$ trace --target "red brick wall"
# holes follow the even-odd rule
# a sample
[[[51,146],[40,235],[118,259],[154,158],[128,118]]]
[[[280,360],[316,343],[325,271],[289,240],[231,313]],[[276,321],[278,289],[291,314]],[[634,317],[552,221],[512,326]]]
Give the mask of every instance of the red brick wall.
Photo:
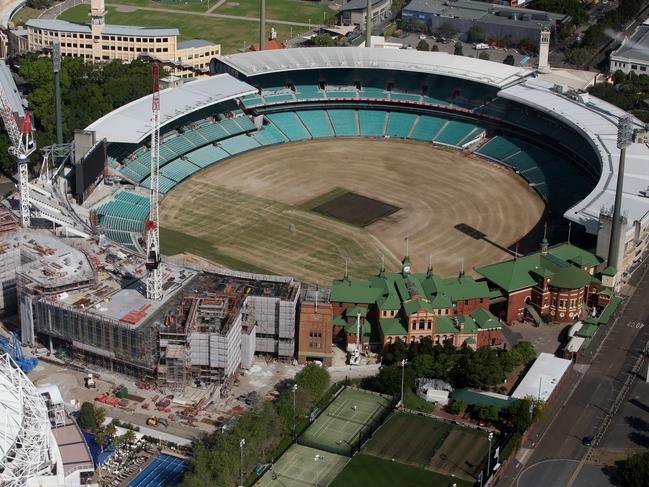
[[[500,345],[502,342],[502,336],[501,329],[494,329],[492,330],[483,330],[478,332],[477,337],[477,347],[479,348],[485,346],[492,346],[492,340],[496,340],[493,343],[495,345]]]
[[[464,300],[457,301],[455,302],[457,311],[459,315],[465,315],[469,314],[479,308],[488,309],[489,307],[489,298],[484,296],[482,304],[479,298],[467,300],[467,303],[465,304]]]
[[[332,322],[333,318],[332,306],[328,304],[319,303],[317,309],[316,313],[314,304],[302,302],[300,309],[298,340],[298,360],[302,363],[306,362],[306,356],[321,357],[332,357],[333,326]],[[316,343],[319,344],[319,348],[311,346]]]
[[[516,320],[522,319],[525,301],[526,298],[531,297],[532,288],[516,292],[508,295],[508,304],[506,320],[507,323],[511,323]]]

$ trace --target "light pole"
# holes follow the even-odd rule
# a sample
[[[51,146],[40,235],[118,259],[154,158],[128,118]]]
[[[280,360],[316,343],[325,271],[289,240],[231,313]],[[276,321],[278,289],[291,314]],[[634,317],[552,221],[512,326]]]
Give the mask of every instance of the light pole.
[[[245,440],[243,437],[240,441],[240,487],[243,487],[244,483],[243,474],[244,476],[243,467],[243,449],[245,445]]]
[[[319,454],[316,454],[314,458],[315,463],[315,467],[316,477],[315,487],[319,487],[319,473],[318,462],[322,461],[323,457]]]
[[[493,432],[490,432],[488,436],[489,444],[488,464],[487,475],[487,479],[489,479],[490,475],[490,469],[491,453],[491,449],[493,436]]]
[[[402,371],[401,378],[401,406],[403,409],[404,405],[404,385],[405,365],[407,364],[407,360],[404,358],[401,362]]]
[[[296,392],[298,388],[298,384],[294,384],[292,388],[293,394],[293,407],[294,411],[293,426],[293,437],[295,441],[296,432],[295,434],[296,426],[296,416],[297,418],[296,411]]]

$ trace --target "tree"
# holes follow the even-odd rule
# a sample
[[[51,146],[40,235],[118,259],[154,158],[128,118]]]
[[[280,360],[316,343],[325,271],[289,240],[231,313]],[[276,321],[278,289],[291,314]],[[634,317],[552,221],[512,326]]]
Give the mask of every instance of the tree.
[[[496,351],[488,347],[480,347],[477,351],[462,358],[459,363],[459,369],[454,372],[459,381],[462,377],[467,385],[471,387],[483,388],[500,383],[504,377],[503,367]],[[463,376],[458,377],[459,373]]]
[[[521,341],[512,347],[511,351],[520,355],[520,364],[527,364],[535,360],[537,355],[531,342],[527,341]]]
[[[481,51],[479,55],[478,54],[478,58],[484,60],[488,60],[490,59],[490,55],[485,51]]]
[[[478,25],[474,25],[468,30],[467,34],[467,38],[468,42],[475,43],[480,43],[484,42],[485,38],[485,33],[483,29]]]
[[[498,421],[499,417],[499,413],[497,408],[493,405],[484,405],[476,404],[472,409],[472,415],[476,418],[480,420],[489,421]]]
[[[466,410],[468,406],[468,405],[465,401],[461,400],[453,400],[447,407],[447,409],[449,413],[458,415],[463,415]]]
[[[320,34],[311,38],[311,44],[314,46],[325,47],[329,47],[336,46],[337,42],[334,38],[327,34]]]
[[[501,419],[509,424],[510,427],[515,433],[522,434],[536,421],[542,417],[544,405],[543,402],[531,397],[527,397],[518,400],[505,409],[501,411]]]
[[[89,431],[94,431],[97,426],[97,421],[94,404],[88,402],[84,402],[81,406],[79,416],[79,425],[81,429]]]
[[[586,10],[582,6],[579,0],[535,0],[530,6],[530,8],[545,11],[558,13],[568,15],[571,17],[571,22],[576,25],[579,25],[583,23],[587,20]]]
[[[307,364],[301,371],[296,374],[295,381],[298,386],[298,390],[308,394],[309,399],[314,403],[326,392],[330,385],[330,375],[326,368],[313,364]]]
[[[463,55],[463,45],[461,41],[457,41],[454,46],[454,55],[464,56]]]
[[[618,69],[613,73],[613,77],[612,77],[614,85],[617,85],[622,83],[627,80],[627,76],[623,71]]]
[[[109,443],[109,440],[107,435],[106,434],[103,430],[97,430],[95,434],[95,442],[100,446],[102,453],[104,449]]]
[[[393,343],[386,346],[386,350],[383,357],[383,363],[387,365],[396,364],[400,363],[407,355],[407,347],[405,343],[398,337]]]
[[[429,51],[430,49],[429,45],[426,40],[422,39],[421,39],[417,45],[416,48],[416,50],[421,51]]]
[[[427,355],[421,354],[414,358],[412,362],[412,367],[417,377],[431,377],[434,369],[435,364],[434,359],[432,355]]]
[[[432,52],[437,52],[439,51],[439,47],[438,44],[434,43],[431,49]]]
[[[114,421],[114,420],[107,424],[104,428],[104,432],[108,435],[114,437],[117,431],[117,427]]]
[[[508,54],[503,61],[503,64],[514,65],[515,63],[515,59],[513,55],[512,54]]]
[[[382,366],[378,375],[361,379],[361,387],[365,389],[372,390],[376,392],[392,395],[398,397],[401,393],[401,383],[402,371],[400,366],[396,365]],[[410,367],[406,367],[404,373],[404,390],[409,389],[414,390],[416,378],[414,370]]]
[[[134,432],[131,430],[127,430],[123,436],[122,434],[123,440],[127,443],[131,443],[135,441],[136,437],[135,432]]]
[[[649,485],[649,451],[639,453],[635,454],[619,464],[619,470],[622,477],[625,481],[628,487],[644,487]]]

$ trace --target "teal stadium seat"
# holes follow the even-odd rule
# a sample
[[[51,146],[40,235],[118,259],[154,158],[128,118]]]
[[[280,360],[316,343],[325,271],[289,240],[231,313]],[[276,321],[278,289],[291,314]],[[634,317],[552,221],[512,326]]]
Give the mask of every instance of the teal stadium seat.
[[[227,152],[232,155],[238,154],[255,148],[259,147],[259,143],[255,139],[244,134],[236,136],[220,141],[220,147]]]
[[[300,118],[307,129],[314,138],[333,137],[334,133],[333,129],[326,115],[325,111],[321,110],[306,110],[295,112]]]
[[[447,120],[441,118],[425,115],[421,115],[416,123],[416,125],[412,132],[411,137],[413,139],[425,141],[431,141],[438,133],[442,127],[446,124]]]
[[[285,135],[292,141],[304,140],[310,138],[310,136],[295,113],[291,112],[285,112],[283,113],[274,113],[267,115],[267,118]]]
[[[435,142],[458,147],[478,128],[474,125],[466,122],[450,121],[441,133],[435,138]]]
[[[331,121],[336,136],[357,136],[358,134],[356,116],[356,110],[351,110],[342,109],[338,110],[328,110],[327,112]]]
[[[387,112],[375,110],[358,110],[360,131],[362,136],[367,136],[380,137],[384,135],[385,124]]]
[[[190,161],[179,158],[167,164],[160,169],[160,173],[164,176],[177,182],[181,181],[188,177],[200,169],[198,166],[193,164]]]
[[[252,135],[255,139],[260,145],[270,145],[287,142],[287,139],[274,125],[270,124],[263,127]]]
[[[385,136],[407,138],[409,134],[417,115],[413,114],[397,112],[389,112],[389,120]]]
[[[229,154],[219,147],[208,145],[187,154],[187,157],[192,163],[202,168],[206,167],[225,158],[229,157]]]

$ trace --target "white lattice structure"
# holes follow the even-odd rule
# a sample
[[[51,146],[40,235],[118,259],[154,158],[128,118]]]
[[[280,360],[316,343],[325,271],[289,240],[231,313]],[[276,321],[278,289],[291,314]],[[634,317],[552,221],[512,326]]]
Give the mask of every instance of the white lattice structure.
[[[0,356],[0,484],[4,487],[16,487],[31,484],[41,476],[45,485],[57,485],[45,479],[53,476],[52,467],[56,457],[56,445],[53,440],[46,404],[34,385],[6,353]]]

